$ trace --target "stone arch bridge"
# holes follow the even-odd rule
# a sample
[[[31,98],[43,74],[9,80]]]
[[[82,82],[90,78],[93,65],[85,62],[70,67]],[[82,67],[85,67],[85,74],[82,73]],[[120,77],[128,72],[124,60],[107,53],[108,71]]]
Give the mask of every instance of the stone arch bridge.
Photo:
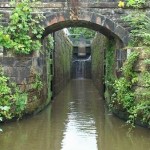
[[[134,11],[133,9],[129,8],[118,8],[118,2],[110,2],[103,0],[103,2],[99,2],[92,0],[92,2],[87,0],[61,0],[49,1],[43,0],[41,4],[38,4],[33,7],[38,7],[40,11],[39,13],[43,13],[46,18],[42,23],[45,28],[43,35],[43,39],[46,39],[46,36],[49,34],[64,28],[71,27],[86,27],[92,29],[101,33],[109,39],[114,39],[119,42],[120,47],[126,46],[128,44],[129,38],[130,27],[122,19],[122,17],[127,15]],[[51,85],[51,81],[53,77],[53,71],[52,67],[53,63],[51,59],[49,54],[40,54],[30,57],[25,57],[21,58],[17,57],[0,57],[0,62],[4,69],[5,74],[9,76],[12,81],[17,83],[23,91],[28,91],[29,98],[26,110],[27,113],[31,113],[36,112],[42,109],[46,105],[50,102],[52,94],[50,91],[53,90]],[[9,16],[11,12],[13,6],[10,6],[9,1],[4,0],[0,0],[0,13],[4,13],[1,23],[5,24],[9,22]],[[60,85],[54,85],[63,88],[63,84],[61,82],[67,82],[70,78],[69,71],[65,67],[61,74],[60,72],[59,76],[61,79]],[[41,78],[43,82],[43,89],[40,91],[36,91],[38,90],[32,88],[36,78],[36,73],[40,74]],[[70,48],[68,55],[70,54],[71,48],[69,39],[65,40],[65,45]],[[149,13],[150,7],[148,3],[143,9]],[[64,62],[65,64],[69,66],[68,62]],[[46,49],[46,46],[44,44],[43,49]],[[55,58],[60,59],[59,63],[61,64],[61,58]],[[101,65],[100,69],[105,69]],[[64,35],[59,35],[56,37],[63,36]],[[60,47],[65,47],[62,44]],[[61,39],[55,39],[59,41]],[[63,52],[62,55],[66,55]],[[64,77],[68,77],[64,80]],[[102,80],[98,82],[102,83]],[[100,59],[103,61],[104,58]],[[98,43],[99,41],[95,41]],[[57,83],[57,79],[55,82]],[[104,53],[104,51],[101,52]]]
[[[41,11],[46,17],[45,21],[43,22],[45,29],[44,36],[45,36],[52,32],[56,31],[65,27],[76,26],[87,27],[100,32],[108,37],[118,37],[123,43],[125,46],[128,42],[129,38],[129,32],[130,28],[122,19],[122,17],[127,15],[134,11],[133,9],[129,8],[123,8],[123,9],[118,7],[118,2],[115,2],[104,0],[102,2],[98,2],[95,0],[91,2],[90,0],[57,0],[53,1],[47,0],[42,0],[41,4],[38,4],[34,7],[39,7]],[[3,21],[5,22],[9,21],[5,18],[7,18],[11,11],[11,7],[9,3],[9,0],[0,0],[0,12],[5,14]],[[149,5],[150,7],[150,4],[148,4],[143,8],[146,12],[150,10]]]

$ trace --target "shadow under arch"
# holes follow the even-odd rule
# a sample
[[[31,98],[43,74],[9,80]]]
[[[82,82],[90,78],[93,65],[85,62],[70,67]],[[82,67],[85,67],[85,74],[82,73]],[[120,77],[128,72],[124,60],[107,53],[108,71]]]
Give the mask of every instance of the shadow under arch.
[[[49,34],[56,31],[60,30],[64,28],[73,27],[85,27],[99,32],[106,36],[108,38],[119,38],[122,42],[125,47],[128,43],[129,39],[129,32],[124,28],[117,23],[110,19],[106,16],[102,15],[98,13],[94,13],[89,11],[79,10],[75,20],[71,18],[70,13],[70,12],[66,10],[67,11],[51,13],[49,12],[45,13],[46,18],[45,19],[42,24],[43,24],[45,29],[43,34],[43,38]]]

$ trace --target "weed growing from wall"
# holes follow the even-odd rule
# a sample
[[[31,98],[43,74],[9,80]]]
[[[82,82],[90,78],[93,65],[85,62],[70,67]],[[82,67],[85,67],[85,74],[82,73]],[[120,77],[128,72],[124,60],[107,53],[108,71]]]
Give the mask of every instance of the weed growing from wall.
[[[143,6],[147,1],[148,0],[128,0],[127,2],[127,6],[130,6],[136,8],[135,12],[125,17],[124,16],[124,20],[128,22],[131,27],[131,30],[130,35],[131,39],[129,43],[129,47],[133,48],[131,49],[136,49],[133,47],[142,47],[142,51],[140,52],[145,58],[141,64],[143,68],[142,69],[138,74],[133,70],[135,60],[138,59],[138,53],[140,53],[136,51],[132,52],[130,56],[124,65],[122,69],[123,71],[123,77],[115,81],[114,88],[115,88],[115,92],[113,96],[112,101],[113,107],[117,102],[117,109],[119,104],[121,104],[121,107],[125,109],[128,114],[129,117],[127,122],[132,124],[133,125],[136,120],[141,120],[141,122],[145,123],[150,126],[150,91],[150,73],[148,67],[146,67],[150,65],[150,48],[149,50],[150,42],[150,23],[149,25],[150,20],[149,15],[141,11],[139,8]],[[138,88],[136,90],[135,85],[138,84]]]
[[[40,50],[41,46],[41,40],[40,42],[43,32],[44,28],[40,25],[40,20],[41,22],[44,18],[45,17],[41,14],[39,14],[37,10],[33,9],[33,7],[31,7],[31,3],[32,5],[34,4],[29,1],[31,0],[23,0],[20,2],[16,3],[15,0],[13,0],[11,4],[17,6],[12,10],[12,14],[10,16],[10,20],[8,26],[1,31],[2,36],[1,36],[0,40],[0,44],[6,48],[9,52],[17,54],[29,54],[34,51]]]
[[[110,93],[111,95],[113,91],[112,90],[113,85],[115,78],[114,71],[114,67],[115,63],[114,65],[115,59],[115,49],[114,42],[112,41],[108,41],[108,45],[106,49],[105,60],[105,84],[106,88],[105,95],[106,99],[110,100]]]
[[[134,95],[132,89],[132,84],[136,82],[137,80],[133,78],[136,78],[135,72],[133,70],[133,65],[135,64],[135,60],[136,61],[139,54],[140,53],[134,52],[129,56],[128,60],[127,60],[122,68],[123,72],[123,77],[120,78],[115,80],[114,85],[113,83],[114,91],[115,91],[112,97],[112,103],[116,104],[117,101],[117,105],[122,105],[122,108],[127,110],[128,111],[132,105],[134,101]]]
[[[44,50],[46,53],[46,62],[47,78],[47,87],[48,91],[47,89],[48,94],[46,95],[48,95],[47,100],[47,104],[51,99],[52,95],[52,91],[51,86],[52,78],[53,74],[52,76],[53,70],[53,56],[54,44],[54,40],[52,36],[51,35],[47,35],[49,36],[45,37],[44,42],[45,45]]]
[[[143,6],[148,0],[127,0],[127,4],[126,4],[128,7],[139,8]]]
[[[150,46],[150,23],[149,25],[150,20],[149,16],[145,15],[147,14],[143,12],[139,10],[136,11],[131,14],[123,18],[124,20],[125,21],[131,26],[132,30],[131,29],[130,35],[131,39],[129,43],[129,46],[133,47],[144,46]],[[140,13],[138,12],[140,11]]]
[[[112,96],[110,105],[112,108],[113,109],[118,109],[121,111],[127,112],[128,116],[128,120],[127,123],[129,123],[134,126],[135,121],[138,119],[142,120],[140,121],[147,124],[150,125],[150,102],[149,100],[150,96],[149,92],[145,91],[140,91],[143,93],[139,93],[141,94],[135,92],[134,87],[139,81],[139,77],[138,79],[137,74],[133,69],[135,64],[138,58],[140,53],[136,51],[133,51],[128,58],[124,64],[122,68],[123,73],[123,77],[116,79],[113,88],[114,86],[114,93]],[[146,71],[142,73],[142,78],[144,86],[146,85],[148,88],[149,90],[150,84],[150,78],[146,78],[149,77],[149,72]],[[140,95],[140,98],[137,96]],[[136,100],[139,99],[139,101]]]
[[[24,112],[26,106],[27,100],[27,93],[22,93],[22,92],[19,88],[15,83],[10,82],[9,78],[4,75],[1,67],[0,72],[0,86],[1,84],[0,93],[0,119],[1,121],[7,119],[11,119],[15,117],[20,118]]]
[[[39,91],[42,89],[43,85],[43,83],[42,83],[40,75],[37,73],[35,73],[34,76],[35,76],[34,81],[34,83],[32,83],[32,89],[35,89]]]

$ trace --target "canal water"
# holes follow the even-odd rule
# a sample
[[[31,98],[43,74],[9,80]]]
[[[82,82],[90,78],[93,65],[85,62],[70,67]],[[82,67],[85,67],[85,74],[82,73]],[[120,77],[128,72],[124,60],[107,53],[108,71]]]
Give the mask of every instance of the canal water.
[[[56,97],[52,103],[52,105],[48,106],[45,110],[36,115],[23,120],[19,122],[13,122],[2,126],[3,130],[3,133],[0,133],[0,150],[150,150],[150,130],[139,127],[136,127],[130,134],[128,128],[123,121],[114,116],[105,108],[104,101],[99,95],[98,91],[93,85],[91,80],[72,80],[64,90]]]

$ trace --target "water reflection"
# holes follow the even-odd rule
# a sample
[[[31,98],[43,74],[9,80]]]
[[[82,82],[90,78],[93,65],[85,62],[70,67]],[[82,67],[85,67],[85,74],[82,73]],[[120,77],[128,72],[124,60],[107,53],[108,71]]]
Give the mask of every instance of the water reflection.
[[[98,91],[94,87],[90,80],[73,80],[55,99],[51,106],[47,107],[47,109],[36,115],[20,122],[15,122],[4,125],[2,127],[4,131],[0,136],[0,150],[81,150],[82,149],[91,150],[150,150],[150,131],[144,128],[138,127],[134,130],[130,136],[128,134],[128,127],[124,126],[124,122],[112,115],[105,109],[103,101],[100,97]]]

